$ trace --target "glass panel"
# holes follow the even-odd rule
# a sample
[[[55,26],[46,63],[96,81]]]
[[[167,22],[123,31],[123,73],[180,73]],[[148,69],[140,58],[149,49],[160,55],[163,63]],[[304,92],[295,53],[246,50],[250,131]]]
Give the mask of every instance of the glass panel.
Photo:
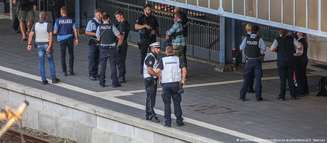
[[[210,0],[210,8],[214,9],[218,9],[220,4],[219,5],[219,0]],[[199,0],[202,1],[208,1],[206,0]]]
[[[322,1],[321,4],[321,30],[327,32],[327,0],[320,0]]]
[[[283,9],[284,7],[283,13],[284,11],[283,15],[284,13],[283,19],[283,23],[293,25],[293,10],[294,12],[293,7],[293,0],[283,0]]]
[[[271,19],[272,21],[281,22],[281,0],[271,0]]]
[[[244,0],[234,0],[234,13],[242,15],[244,15]]]
[[[296,24],[297,26],[306,27],[306,9],[305,11],[306,7],[306,0],[296,0]]]
[[[318,28],[318,0],[309,0],[308,3],[308,9],[309,7],[308,15],[308,19],[309,27],[310,29],[314,29],[317,30]]]
[[[197,5],[197,0],[187,0],[187,3],[193,5]]]
[[[259,14],[259,18],[264,19],[269,19],[269,8],[268,3],[269,5],[269,0],[258,0],[259,9],[259,13],[257,14]]]
[[[232,0],[223,0],[223,8],[225,11],[232,12]]]
[[[249,16],[256,17],[256,0],[246,0],[246,15]]]
[[[199,0],[199,6],[205,7],[208,8],[209,7],[208,4],[208,0]]]

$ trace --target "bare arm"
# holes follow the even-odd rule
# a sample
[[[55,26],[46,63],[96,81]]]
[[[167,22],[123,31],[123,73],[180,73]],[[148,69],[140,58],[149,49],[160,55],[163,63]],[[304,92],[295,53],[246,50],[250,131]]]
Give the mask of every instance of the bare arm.
[[[118,40],[118,46],[122,45],[124,39],[123,35],[119,34],[121,35],[117,36]]]
[[[159,74],[159,73],[155,71],[152,67],[147,67],[147,71],[149,75],[150,74],[152,76],[157,76],[158,78]]]
[[[182,84],[185,84],[186,82],[187,73],[187,69],[188,68],[184,67],[181,69],[182,71],[181,77],[182,75],[181,79],[182,77],[182,82],[181,80]]]
[[[86,30],[85,34],[88,36],[96,36],[96,33],[94,32],[87,32]]]
[[[135,30],[140,30],[146,28],[146,29],[150,29],[152,28],[148,25],[144,24],[135,24]]]
[[[34,34],[34,33],[32,30],[29,34],[28,41],[28,45],[27,49],[29,52],[32,48],[32,42]]]

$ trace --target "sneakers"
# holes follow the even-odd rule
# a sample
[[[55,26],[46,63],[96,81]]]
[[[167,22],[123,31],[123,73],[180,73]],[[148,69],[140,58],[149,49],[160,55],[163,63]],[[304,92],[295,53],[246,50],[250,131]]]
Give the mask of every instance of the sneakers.
[[[179,126],[180,127],[185,125],[183,121],[176,121],[177,126]]]
[[[49,81],[45,80],[41,82],[43,85],[47,85],[49,83],[47,82]]]
[[[60,79],[56,78],[54,79],[52,79],[52,83],[55,84],[60,82]]]

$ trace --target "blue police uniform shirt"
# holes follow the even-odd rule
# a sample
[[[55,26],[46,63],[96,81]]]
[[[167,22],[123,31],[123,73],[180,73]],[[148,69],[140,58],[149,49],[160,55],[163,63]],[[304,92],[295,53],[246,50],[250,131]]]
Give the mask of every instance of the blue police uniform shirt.
[[[68,39],[73,38],[73,33],[76,28],[74,20],[66,16],[58,18],[55,22],[54,29],[55,32],[56,30],[58,34],[57,35],[57,41],[63,41]]]
[[[84,31],[89,32],[96,32],[96,31],[98,27],[101,23],[101,21],[99,21],[95,18],[91,20],[90,19],[86,27],[86,30]]]

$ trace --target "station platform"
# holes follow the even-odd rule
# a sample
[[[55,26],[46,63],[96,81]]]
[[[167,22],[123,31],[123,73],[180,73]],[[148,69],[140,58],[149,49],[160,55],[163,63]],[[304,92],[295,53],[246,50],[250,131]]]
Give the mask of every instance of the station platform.
[[[327,131],[327,103],[326,98],[314,96],[318,90],[317,86],[320,76],[314,73],[319,71],[308,70],[309,82],[311,91],[310,95],[300,97],[296,100],[291,99],[287,91],[287,101],[280,101],[276,99],[279,93],[279,80],[276,68],[265,68],[263,78],[263,102],[257,102],[254,94],[247,94],[248,102],[243,102],[239,100],[239,92],[242,82],[242,69],[237,71],[220,73],[213,70],[215,66],[193,61],[188,61],[189,73],[189,77],[188,82],[185,88],[185,92],[182,96],[182,109],[186,125],[182,127],[177,127],[173,124],[173,128],[222,142],[239,142],[239,139],[263,139],[267,140],[276,139],[305,139],[309,138],[318,139],[326,139]],[[75,48],[75,76],[70,76],[64,77],[61,71],[59,49],[57,42],[55,45],[55,60],[58,77],[62,80],[62,83],[54,85],[42,85],[38,76],[38,62],[37,53],[34,48],[30,53],[26,49],[26,43],[20,40],[19,35],[14,32],[11,28],[9,20],[1,19],[0,24],[0,78],[6,80],[21,84],[38,89],[43,90],[62,96],[125,114],[133,116],[140,119],[144,119],[145,98],[146,98],[143,81],[139,72],[139,53],[137,48],[132,43],[128,49],[127,64],[127,82],[122,87],[114,89],[110,87],[103,88],[99,86],[98,82],[89,80],[87,72],[88,61],[87,52],[88,52],[87,41],[81,41],[80,45]],[[163,124],[163,110],[164,106],[161,97],[161,89],[159,89],[156,104],[156,110]],[[108,69],[107,74],[107,80],[110,86],[110,72]]]

